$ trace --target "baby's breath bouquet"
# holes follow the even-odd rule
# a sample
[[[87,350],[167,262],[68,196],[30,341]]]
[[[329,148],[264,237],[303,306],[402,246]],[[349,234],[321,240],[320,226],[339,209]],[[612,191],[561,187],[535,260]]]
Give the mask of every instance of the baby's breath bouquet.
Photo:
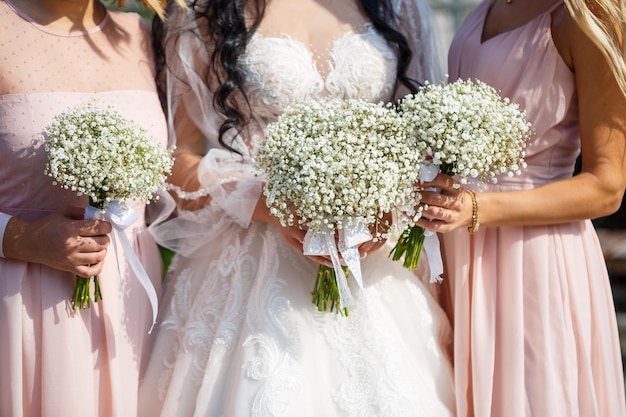
[[[419,172],[415,168],[424,157],[407,137],[399,114],[391,106],[355,100],[335,100],[319,101],[311,100],[292,107],[267,128],[265,140],[257,155],[257,164],[266,174],[264,193],[269,210],[284,225],[296,225],[307,231],[304,243],[304,253],[310,255],[331,256],[333,268],[321,265],[318,270],[317,278],[313,293],[313,301],[320,311],[332,311],[336,308],[342,314],[347,314],[347,307],[354,302],[347,284],[347,270],[351,273],[358,285],[362,286],[358,249],[358,245],[368,240],[386,238],[392,229],[383,216],[398,207],[414,207],[419,196],[411,187],[419,179]],[[341,266],[338,250],[345,266]]]
[[[526,165],[524,161],[526,144],[531,132],[531,127],[519,105],[502,96],[495,89],[481,81],[460,79],[449,83],[427,84],[415,94],[406,96],[399,101],[398,109],[409,131],[408,135],[415,139],[417,145],[427,156],[425,164],[435,168],[433,178],[438,172],[457,177],[461,184],[490,182],[495,184],[500,175],[519,175]],[[424,239],[424,229],[413,225],[405,230],[391,253],[393,259],[397,260],[404,256],[404,266],[415,270]],[[421,171],[425,174],[429,169],[423,166]],[[422,174],[422,180],[432,180]]]
[[[48,153],[48,161],[45,172],[61,187],[89,197],[89,204],[85,217],[92,218],[99,217],[97,213],[104,213],[115,204],[122,207],[122,212],[132,210],[123,203],[129,199],[147,203],[153,199],[156,191],[164,188],[166,177],[171,172],[173,161],[170,150],[163,149],[152,140],[146,130],[136,126],[111,107],[100,109],[92,102],[73,108],[55,116],[53,122],[46,127],[46,137],[45,148]],[[90,307],[90,277],[78,277],[72,299],[72,307],[81,309]],[[97,275],[94,279],[94,302],[100,301],[101,295]]]

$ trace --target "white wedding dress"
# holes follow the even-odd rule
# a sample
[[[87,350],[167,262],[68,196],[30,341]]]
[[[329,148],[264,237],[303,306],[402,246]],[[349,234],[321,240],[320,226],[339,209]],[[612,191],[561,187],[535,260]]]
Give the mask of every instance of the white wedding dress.
[[[437,284],[429,284],[425,266],[413,274],[388,257],[392,242],[362,260],[364,289],[352,288],[359,305],[351,307],[349,317],[318,312],[310,299],[318,265],[288,246],[276,227],[249,221],[263,181],[254,168],[253,155],[263,137],[263,128],[286,107],[307,98],[325,96],[383,101],[394,99],[396,61],[393,50],[369,24],[361,32],[348,32],[337,38],[328,52],[331,60],[326,73],[322,73],[308,47],[290,36],[254,34],[243,60],[247,77],[246,89],[253,111],[253,121],[238,143],[244,158],[221,150],[215,137],[220,121],[215,112],[205,107],[212,100],[194,70],[182,71],[189,85],[172,88],[186,88],[184,104],[194,122],[203,129],[209,149],[197,173],[213,202],[201,210],[179,212],[177,217],[153,229],[158,241],[178,251],[167,276],[153,351],[143,381],[140,394],[141,416],[267,417],[412,416],[445,417],[454,415],[454,397],[451,365],[447,351],[451,343],[451,330],[446,317],[433,297]],[[415,53],[410,75],[421,81],[435,78],[431,39],[411,37]],[[397,12],[413,23],[406,33],[427,32],[427,6],[421,2],[396,1]],[[201,48],[194,49],[189,42],[179,42],[179,53],[198,62]]]

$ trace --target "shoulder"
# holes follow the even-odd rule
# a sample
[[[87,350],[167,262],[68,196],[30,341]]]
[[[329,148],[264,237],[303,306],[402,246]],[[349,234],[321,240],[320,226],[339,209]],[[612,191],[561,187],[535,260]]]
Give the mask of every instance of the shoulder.
[[[125,31],[135,35],[140,34],[144,36],[148,36],[150,32],[150,27],[146,21],[137,13],[133,12],[115,10],[109,9],[108,12],[109,18],[116,26],[124,29]]]
[[[552,25],[551,29],[553,42],[566,65],[574,72],[576,57],[584,57],[598,53],[597,47],[593,43],[580,27],[564,5],[555,10],[552,14]]]
[[[103,30],[108,32],[108,36],[121,44],[125,44],[129,49],[139,55],[152,55],[152,44],[151,29],[146,20],[136,13],[116,10],[108,10],[110,22]]]

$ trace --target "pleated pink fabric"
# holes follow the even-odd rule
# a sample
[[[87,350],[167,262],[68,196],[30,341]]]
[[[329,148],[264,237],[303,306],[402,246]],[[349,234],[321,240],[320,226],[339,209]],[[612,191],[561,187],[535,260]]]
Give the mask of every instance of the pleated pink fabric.
[[[442,236],[448,277],[445,282],[451,289],[451,314],[454,324],[454,363],[458,417],[618,417],[626,415],[622,363],[613,301],[606,266],[597,237],[590,220],[549,226],[482,228],[472,237],[464,229]],[[528,167],[520,177],[502,179],[486,190],[503,191],[531,188],[571,176],[580,145],[577,121],[576,89],[573,75],[562,60],[553,43],[550,27],[553,9],[521,27],[486,40],[481,40],[484,20],[492,1],[483,2],[469,15],[454,40],[449,53],[449,74],[451,80],[472,78],[479,79],[491,85],[525,109],[536,133],[528,149]]]
[[[103,300],[89,309],[74,312],[69,302],[75,282],[73,275],[36,264],[0,258],[0,417],[131,417],[136,415],[139,372],[152,318],[152,311],[146,294],[128,264],[118,238],[117,245],[109,247],[104,269],[100,275]],[[36,220],[51,212],[84,207],[87,199],[54,185],[44,173],[46,154],[40,138],[45,126],[52,122],[53,116],[75,106],[91,101],[102,107],[109,105],[150,132],[154,139],[166,146],[167,136],[165,121],[155,87],[149,47],[149,31],[138,15],[110,12],[100,26],[88,31],[56,33],[36,24],[8,2],[0,1],[0,212]],[[125,233],[159,293],[163,266],[156,244],[144,225],[144,205],[133,205],[140,217]]]

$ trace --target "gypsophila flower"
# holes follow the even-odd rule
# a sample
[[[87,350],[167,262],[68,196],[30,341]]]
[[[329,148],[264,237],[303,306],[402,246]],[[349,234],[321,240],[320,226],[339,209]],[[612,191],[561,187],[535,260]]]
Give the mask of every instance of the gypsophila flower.
[[[357,100],[331,100],[327,101],[307,101],[288,110],[268,127],[265,140],[257,155],[257,164],[268,174],[264,192],[270,211],[285,225],[293,225],[295,217],[290,207],[295,206],[295,214],[299,220],[299,226],[304,229],[328,228],[335,231],[342,228],[345,217],[371,225],[379,222],[384,214],[395,208],[412,204],[417,194],[408,191],[413,183],[419,179],[419,172],[415,168],[423,157],[407,138],[398,115],[391,107]]]
[[[426,84],[415,94],[405,96],[398,102],[398,109],[404,120],[403,126],[409,129],[407,135],[414,138],[416,147],[423,149],[428,161],[438,167],[441,173],[458,177],[460,184],[489,182],[496,183],[500,175],[512,176],[521,174],[521,169],[526,167],[524,160],[527,141],[531,134],[531,125],[525,120],[525,112],[507,98],[500,95],[495,89],[481,81],[459,79],[451,83]],[[423,228],[413,225],[405,229],[390,254],[395,261],[404,258],[403,265],[410,269],[416,269],[425,236]],[[416,222],[422,213],[419,207],[415,213],[408,213]]]
[[[92,204],[102,209],[113,199],[125,200],[131,198],[148,204],[153,198],[156,191],[164,188],[165,181],[172,169],[173,161],[170,150],[163,149],[153,141],[144,129],[133,124],[112,108],[101,109],[90,103],[86,105],[77,107],[55,116],[53,123],[46,127],[46,137],[45,148],[48,153],[48,160],[45,173],[53,178],[55,183],[66,189],[88,196]]]
[[[531,127],[519,105],[502,96],[492,87],[479,80],[459,80],[449,83],[431,84],[427,83],[418,93],[404,97],[399,102],[398,107],[410,130],[409,135],[413,136],[434,164],[441,167],[441,172],[457,176],[460,182],[464,184],[471,181],[495,183],[500,175],[514,176],[520,174],[522,168],[526,167],[524,160],[526,143],[531,133]]]
[[[267,128],[265,140],[256,156],[257,164],[267,174],[264,192],[269,210],[284,226],[297,224],[301,229],[318,230],[333,233],[355,223],[374,226],[374,239],[387,237],[390,230],[383,221],[383,215],[399,207],[414,207],[420,195],[412,187],[419,178],[417,167],[424,156],[406,136],[407,129],[402,126],[402,119],[392,106],[355,100],[329,100],[325,101],[306,101],[288,110]]]
[[[108,204],[114,200],[124,201],[131,199],[148,204],[155,197],[155,191],[165,188],[165,181],[173,166],[172,149],[166,150],[153,141],[145,130],[133,124],[112,108],[102,109],[91,103],[71,109],[56,116],[51,124],[46,127],[45,146],[48,156],[45,173],[53,178],[55,184],[64,188],[89,197],[89,204],[101,211],[105,211]],[[89,286],[90,278],[78,277],[72,301],[72,307],[87,308],[90,304]],[[101,297],[97,277],[94,277],[95,293],[94,301],[98,301]]]

